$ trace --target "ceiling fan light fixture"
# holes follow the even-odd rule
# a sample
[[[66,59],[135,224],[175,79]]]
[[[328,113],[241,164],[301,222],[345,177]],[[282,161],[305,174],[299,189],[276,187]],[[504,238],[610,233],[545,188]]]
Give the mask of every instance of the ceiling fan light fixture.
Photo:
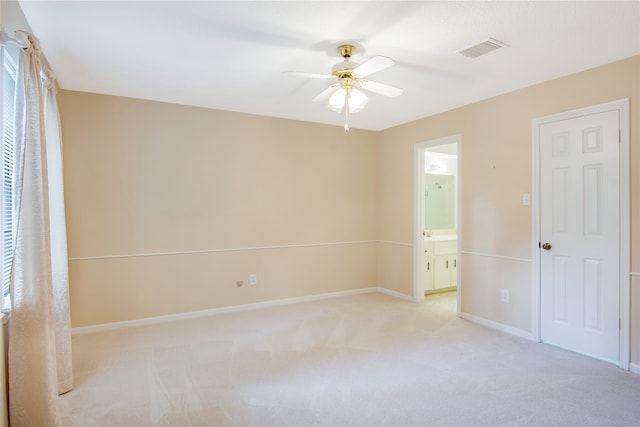
[[[357,89],[351,88],[347,101],[350,113],[356,113],[362,110],[366,105],[368,101],[368,97],[361,91]]]
[[[347,93],[344,88],[340,88],[335,92],[333,93],[329,99],[328,108],[338,113],[341,113],[344,106]]]
[[[328,104],[328,108],[337,113],[341,113],[347,104],[350,115],[351,114],[356,113],[362,110],[368,104],[368,97],[360,90],[353,88],[346,89],[348,88],[341,87],[330,96]]]

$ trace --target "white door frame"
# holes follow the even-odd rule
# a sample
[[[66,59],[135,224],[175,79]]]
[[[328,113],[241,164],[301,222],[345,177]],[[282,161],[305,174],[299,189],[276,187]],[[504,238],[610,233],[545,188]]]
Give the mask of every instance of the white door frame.
[[[414,144],[414,255],[413,298],[414,302],[422,302],[424,298],[424,274],[425,268],[423,247],[424,239],[422,234],[423,230],[424,210],[424,151],[429,148],[441,145],[452,144],[457,144],[457,174],[456,178],[457,194],[456,222],[457,234],[457,315],[460,316],[461,310],[461,290],[462,286],[461,275],[462,270],[461,245],[462,229],[461,225],[462,199],[461,194],[462,152],[461,148],[462,134],[457,134]]]
[[[630,356],[630,230],[630,189],[629,152],[629,99],[620,100],[537,118],[532,120],[532,157],[533,161],[532,174],[532,286],[532,331],[534,339],[540,343],[541,339],[540,262],[540,210],[540,127],[545,124],[615,110],[619,111],[620,127],[620,163],[619,167],[620,179],[620,321],[619,351],[620,357],[619,365],[622,369],[629,370]]]

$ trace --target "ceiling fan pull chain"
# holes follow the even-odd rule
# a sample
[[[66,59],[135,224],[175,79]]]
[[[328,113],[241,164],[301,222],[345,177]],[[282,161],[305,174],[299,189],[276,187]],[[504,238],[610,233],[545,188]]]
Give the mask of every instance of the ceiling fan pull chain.
[[[349,91],[347,91],[347,95],[345,97],[345,102],[344,106],[345,114],[345,123],[344,127],[345,133],[348,133],[349,131],[348,121],[349,115],[349,107],[348,103],[350,95]]]

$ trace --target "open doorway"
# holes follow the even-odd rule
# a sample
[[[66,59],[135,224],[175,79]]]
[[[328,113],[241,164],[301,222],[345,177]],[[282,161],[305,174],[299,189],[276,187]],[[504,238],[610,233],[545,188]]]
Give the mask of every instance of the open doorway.
[[[414,301],[421,302],[426,298],[442,298],[455,292],[456,306],[456,314],[460,313],[461,302],[460,281],[461,266],[460,262],[461,234],[460,219],[461,215],[460,190],[460,151],[461,135],[447,137],[415,144],[414,153],[415,161],[414,172],[415,176],[414,183]]]

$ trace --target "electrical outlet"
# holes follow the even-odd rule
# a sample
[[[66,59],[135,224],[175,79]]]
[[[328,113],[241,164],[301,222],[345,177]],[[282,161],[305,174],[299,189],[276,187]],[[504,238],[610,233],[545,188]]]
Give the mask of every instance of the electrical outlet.
[[[525,206],[529,206],[530,204],[530,194],[526,193],[522,195],[522,205]]]
[[[250,275],[249,280],[249,284],[252,285],[257,285],[257,274],[255,273],[251,274]]]
[[[510,294],[508,289],[502,289],[501,292],[501,302],[505,303],[509,303],[510,301]]]

